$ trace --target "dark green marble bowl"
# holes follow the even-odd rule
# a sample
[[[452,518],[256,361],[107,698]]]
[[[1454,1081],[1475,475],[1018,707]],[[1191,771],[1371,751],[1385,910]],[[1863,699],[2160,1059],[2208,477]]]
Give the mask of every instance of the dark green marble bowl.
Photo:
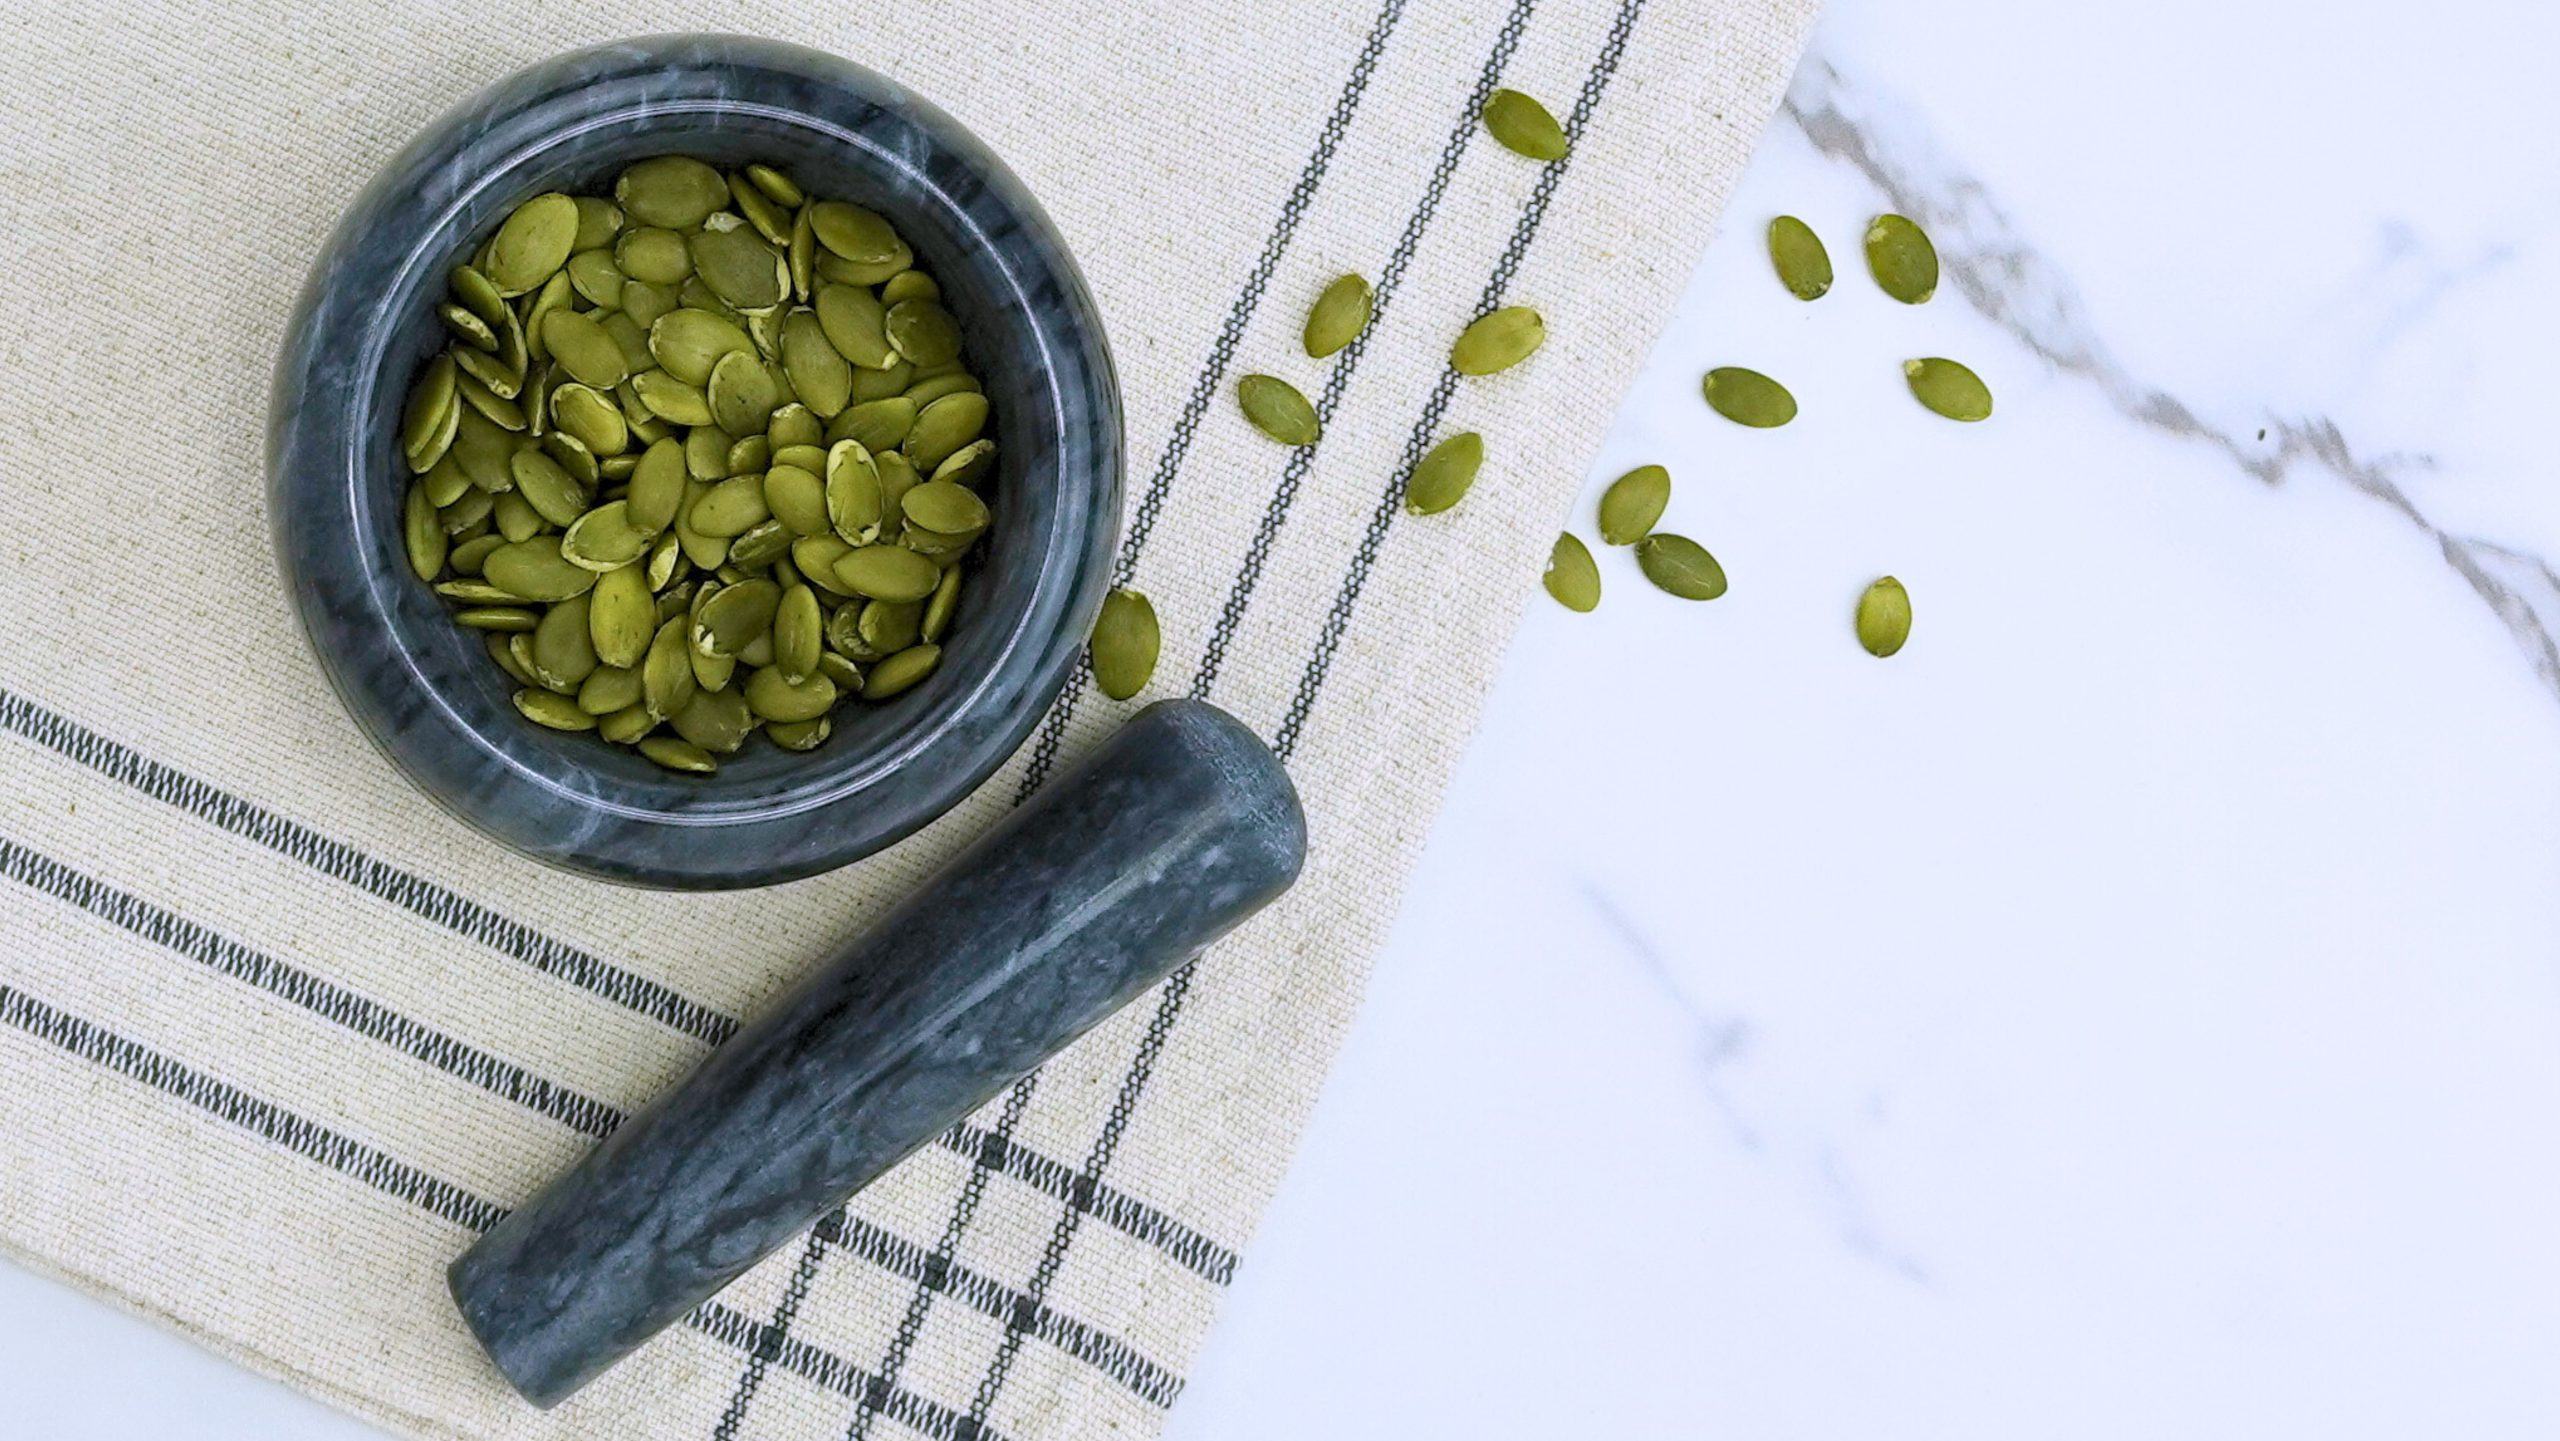
[[[329,681],[366,735],[421,789],[482,832],[533,858],[616,881],[685,889],[755,886],[819,873],[891,845],[952,807],[1015,751],[1062,685],[1104,595],[1117,538],[1123,466],[1120,402],[1099,317],[1062,239],[1017,179],[983,145],[937,108],[871,71],[807,48],[723,35],[630,40],[564,55],[508,77],[441,118],[394,160],[350,206],[309,277],[278,363],[269,429],[269,495],[277,552],[293,601]],[[629,161],[668,152],[779,165],[815,194],[851,199],[890,216],[943,289],[992,404],[1000,467],[987,491],[995,514],[935,675],[894,702],[840,707],[832,740],[812,753],[787,753],[758,737],[710,777],[670,775],[631,751],[529,724],[512,707],[512,683],[405,564],[398,520],[408,473],[396,450],[397,417],[413,377],[442,341],[433,310],[448,274],[519,201],[548,189],[601,194]]]

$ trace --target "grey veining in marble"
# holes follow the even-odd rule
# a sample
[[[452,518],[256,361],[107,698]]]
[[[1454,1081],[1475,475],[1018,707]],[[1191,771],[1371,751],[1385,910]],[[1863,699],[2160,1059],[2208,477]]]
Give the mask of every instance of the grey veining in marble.
[[[1198,701],[1168,701],[1146,709],[1078,768],[1052,782],[710,1058],[704,1066],[478,1242],[450,1270],[463,1316],[512,1385],[538,1405],[554,1404],[720,1289],[904,1157],[1038,1065],[1286,889],[1304,861],[1305,821],[1285,772],[1267,748],[1232,716]]]
[[[676,36],[623,41],[565,55],[511,76],[441,118],[386,167],[349,209],[309,278],[277,367],[268,440],[271,517],[288,587],[325,672],[362,730],[424,791],[490,836],[538,858],[615,880],[688,888],[754,885],[814,874],[893,843],[948,809],[1014,751],[1063,683],[1106,590],[1120,512],[1123,443],[1119,396],[1099,317],[1061,238],[1018,180],[955,121],[885,78],[819,51],[740,37]],[[712,778],[671,776],[631,752],[529,725],[511,707],[509,681],[404,564],[397,515],[407,478],[392,439],[409,380],[441,342],[432,307],[449,269],[521,199],[550,188],[596,189],[636,158],[675,150],[723,162],[773,160],[817,193],[857,200],[890,215],[943,287],[992,402],[1000,450],[993,523],[935,676],[891,705],[842,708],[831,742],[802,756],[756,741]]]

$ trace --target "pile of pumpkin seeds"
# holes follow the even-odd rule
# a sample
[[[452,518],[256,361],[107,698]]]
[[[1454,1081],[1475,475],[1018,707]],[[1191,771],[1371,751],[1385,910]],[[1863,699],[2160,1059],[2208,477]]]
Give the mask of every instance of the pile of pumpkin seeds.
[[[1646,464],[1617,479],[1602,496],[1598,515],[1601,537],[1610,546],[1633,546],[1640,571],[1658,588],[1683,599],[1710,600],[1725,594],[1728,582],[1721,566],[1705,548],[1683,536],[1653,531],[1668,506],[1672,481],[1666,468]],[[1881,291],[1904,304],[1925,304],[1937,291],[1939,258],[1925,231],[1905,216],[1876,216],[1862,238],[1869,270]],[[1781,427],[1797,418],[1798,403],[1783,384],[1755,370],[1727,365],[1708,371],[1701,388],[1709,408],[1737,424],[1762,429]],[[1938,415],[1965,423],[1985,420],[1993,411],[1990,390],[1970,368],[1943,356],[1906,360],[1904,378],[1915,399]],[[1830,258],[1817,233],[1797,216],[1780,215],[1767,228],[1767,246],[1778,280],[1797,300],[1812,301],[1827,295],[1835,278]],[[1879,659],[1896,654],[1908,638],[1912,615],[1908,590],[1897,578],[1886,575],[1862,591],[1852,621],[1861,646]],[[1602,577],[1587,545],[1569,532],[1560,536],[1544,572],[1543,585],[1558,602],[1579,613],[1599,605]]]
[[[455,267],[439,316],[454,338],[414,383],[401,423],[401,450],[413,475],[402,518],[408,559],[516,683],[515,706],[535,723],[631,746],[670,771],[706,773],[760,729],[779,747],[807,751],[828,740],[831,712],[848,700],[888,701],[936,668],[974,546],[991,521],[980,492],[994,472],[988,401],[964,363],[959,327],[889,220],[856,204],[810,197],[782,171],[754,164],[726,174],[699,159],[669,154],[632,164],[606,197],[547,193],[518,205],[469,263]]]

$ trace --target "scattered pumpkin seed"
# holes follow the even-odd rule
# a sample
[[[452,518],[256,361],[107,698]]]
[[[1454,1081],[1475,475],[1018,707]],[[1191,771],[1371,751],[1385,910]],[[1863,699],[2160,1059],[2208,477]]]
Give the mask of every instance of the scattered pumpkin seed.
[[[1098,686],[1111,699],[1122,701],[1138,694],[1149,682],[1159,658],[1161,639],[1159,624],[1150,600],[1143,593],[1121,587],[1107,594],[1090,641],[1091,662]]]
[[[1551,596],[1570,610],[1587,613],[1597,608],[1601,595],[1601,577],[1591,553],[1580,539],[1568,532],[1559,536],[1542,576],[1542,584]]]
[[[1659,465],[1642,465],[1631,470],[1612,483],[1599,505],[1599,528],[1604,543],[1614,546],[1634,545],[1644,539],[1664,514],[1671,492],[1671,478],[1666,468]]]
[[[1567,152],[1567,137],[1551,113],[1536,99],[1516,90],[1498,89],[1487,99],[1481,114],[1488,132],[1507,149],[1538,161],[1560,160]]]
[[[1905,361],[1904,369],[1911,394],[1928,409],[1951,420],[1975,422],[1988,418],[1994,406],[1989,388],[1971,369],[1951,359],[1932,357]]]
[[[1783,286],[1798,299],[1811,301],[1826,294],[1835,278],[1829,255],[1818,235],[1803,220],[1791,215],[1780,215],[1771,221],[1766,238],[1772,263]]]
[[[1711,600],[1723,595],[1728,588],[1725,573],[1713,556],[1693,540],[1669,532],[1648,535],[1636,543],[1636,556],[1641,570],[1656,587],[1672,595],[1689,600]]]
[[[1270,438],[1289,446],[1314,445],[1321,435],[1320,425],[1313,407],[1306,397],[1288,382],[1269,375],[1251,374],[1240,379],[1238,391],[1240,405],[1249,421]]]
[[[1887,576],[1874,581],[1862,594],[1855,612],[1855,629],[1862,647],[1878,658],[1890,657],[1898,652],[1908,639],[1912,617],[1907,589],[1895,577]]]
[[[1535,309],[1525,306],[1508,306],[1493,311],[1471,322],[1452,345],[1451,365],[1462,374],[1478,376],[1499,372],[1525,359],[1542,345],[1544,338],[1543,320]]]
[[[1470,489],[1482,465],[1483,443],[1480,433],[1470,431],[1452,435],[1436,445],[1415,465],[1407,484],[1405,501],[1408,512],[1418,515],[1438,514],[1456,505]]]
[[[1329,284],[1317,299],[1306,320],[1303,333],[1304,348],[1310,357],[1321,358],[1334,354],[1352,342],[1367,325],[1372,315],[1373,299],[1370,284],[1359,274],[1344,274]]]
[[[1740,367],[1721,367],[1710,371],[1703,381],[1703,395],[1710,407],[1733,422],[1756,428],[1774,428],[1790,422],[1799,413],[1796,401],[1783,385],[1763,374]]]
[[[1869,267],[1879,287],[1892,298],[1907,304],[1921,304],[1932,298],[1939,279],[1939,259],[1926,233],[1913,221],[1896,213],[1876,216],[1866,231],[1864,243]]]

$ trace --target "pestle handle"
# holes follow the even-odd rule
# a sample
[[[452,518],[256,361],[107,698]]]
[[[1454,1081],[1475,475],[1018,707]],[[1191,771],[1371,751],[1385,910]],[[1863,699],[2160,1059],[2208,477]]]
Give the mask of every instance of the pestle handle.
[[[466,1322],[511,1385],[537,1406],[554,1405],[812,1225],[852,1194],[1042,1063],[1285,890],[1304,862],[1305,817],[1279,760],[1240,722],[1204,702],[1166,701],[1141,712],[1078,767],[1051,782],[712,1055],[705,1064],[479,1240],[449,1269],[450,1286]]]

